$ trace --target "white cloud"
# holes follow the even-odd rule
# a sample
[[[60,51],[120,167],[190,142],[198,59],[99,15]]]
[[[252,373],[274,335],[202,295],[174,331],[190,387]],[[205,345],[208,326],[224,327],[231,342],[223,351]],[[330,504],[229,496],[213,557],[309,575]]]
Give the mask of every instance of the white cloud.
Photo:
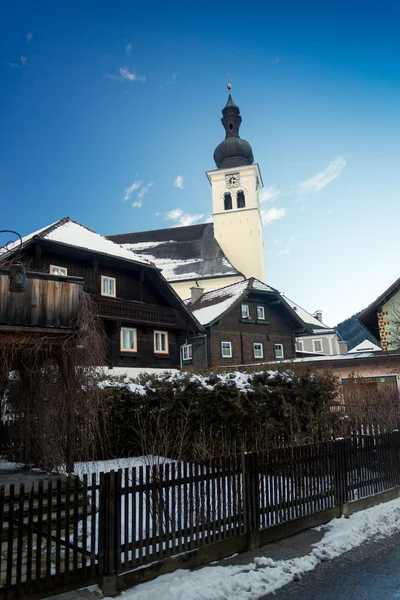
[[[338,177],[346,165],[346,160],[342,157],[338,157],[330,162],[326,169],[318,173],[312,177],[300,183],[298,186],[300,193],[314,192],[318,192],[331,182]]]
[[[134,181],[127,189],[126,187],[124,199],[125,201],[130,199],[133,193],[143,185],[143,182],[141,181]]]
[[[152,182],[148,182],[150,183],[145,184],[140,180],[135,180],[125,191],[124,200],[126,201],[131,199],[132,195],[136,192],[138,192],[137,195],[138,201],[133,202],[132,207],[136,208],[140,208],[143,204],[141,200],[148,192],[149,194],[150,188],[155,184]]]
[[[150,189],[154,184],[153,182],[149,182],[149,183],[141,188],[137,196],[137,197],[141,199],[142,198],[148,193],[149,193]]]
[[[129,81],[146,82],[146,77],[137,75],[133,70],[131,70],[127,67],[120,67],[119,71],[119,75],[108,74],[107,77],[112,80]]]
[[[176,186],[178,188],[183,189],[184,185],[184,180],[183,176],[179,175],[178,175],[174,181],[174,186]]]
[[[263,224],[269,224],[273,222],[274,221],[279,220],[286,216],[287,212],[287,208],[281,208],[273,207],[267,211],[263,210],[262,209],[261,213]]]
[[[130,43],[128,43],[125,49],[126,50],[126,54],[129,55],[130,55],[132,48],[132,44]]]
[[[27,58],[23,55],[20,56],[20,61],[19,63],[9,62],[6,64],[10,67],[14,69],[21,68],[25,66],[27,62]]]
[[[192,215],[184,213],[182,209],[178,208],[167,212],[165,216],[165,220],[175,221],[175,226],[187,226],[191,225],[202,218],[204,214],[196,214]]]
[[[31,42],[31,41],[33,37],[33,36],[32,32],[29,32],[26,37],[27,41],[30,42]]]
[[[268,188],[262,188],[260,192],[260,202],[267,202],[276,200],[281,193],[281,190],[279,189],[275,186],[271,186]]]

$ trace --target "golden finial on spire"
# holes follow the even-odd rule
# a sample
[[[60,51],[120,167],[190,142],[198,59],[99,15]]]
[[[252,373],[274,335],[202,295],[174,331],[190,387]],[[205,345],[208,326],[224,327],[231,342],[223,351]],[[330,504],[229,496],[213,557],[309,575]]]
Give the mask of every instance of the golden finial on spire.
[[[232,88],[231,79],[231,78],[229,73],[227,74],[228,78],[228,81],[227,88],[229,92]]]

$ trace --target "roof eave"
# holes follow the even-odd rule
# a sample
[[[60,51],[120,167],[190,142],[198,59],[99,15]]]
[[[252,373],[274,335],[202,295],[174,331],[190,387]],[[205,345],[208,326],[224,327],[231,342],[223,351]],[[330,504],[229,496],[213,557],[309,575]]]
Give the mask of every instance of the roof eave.
[[[161,272],[161,269],[152,264],[138,261],[134,259],[132,260],[127,258],[90,249],[80,246],[69,244],[55,240],[49,240],[45,238],[39,237],[35,237],[28,241],[39,242],[40,245],[44,244],[48,247],[54,246],[59,247],[65,248],[69,248],[86,253],[100,256],[104,258],[118,261],[122,261],[127,264],[131,264],[138,267],[152,269],[150,270]]]

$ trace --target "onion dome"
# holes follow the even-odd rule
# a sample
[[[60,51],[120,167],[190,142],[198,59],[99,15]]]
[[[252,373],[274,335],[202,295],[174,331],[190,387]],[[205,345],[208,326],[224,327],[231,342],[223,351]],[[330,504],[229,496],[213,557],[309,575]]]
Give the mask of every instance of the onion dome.
[[[214,160],[218,169],[233,168],[252,164],[254,160],[252,149],[250,145],[247,141],[240,138],[239,134],[239,130],[242,119],[240,115],[239,107],[235,104],[229,92],[228,100],[222,111],[223,116],[221,121],[225,129],[226,135],[225,140],[216,147],[214,154]],[[231,86],[228,86],[229,91]]]

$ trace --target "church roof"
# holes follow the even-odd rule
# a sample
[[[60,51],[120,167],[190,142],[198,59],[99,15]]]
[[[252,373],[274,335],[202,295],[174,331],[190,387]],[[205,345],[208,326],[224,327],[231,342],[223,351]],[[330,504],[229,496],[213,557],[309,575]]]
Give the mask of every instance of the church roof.
[[[225,139],[216,148],[214,152],[214,160],[218,169],[234,168],[247,165],[253,164],[254,160],[252,149],[250,144],[245,140],[240,138],[239,131],[242,120],[239,107],[234,102],[229,92],[228,100],[222,111],[223,115],[221,121],[224,127],[226,134]]]
[[[186,281],[196,279],[220,278],[226,276],[237,276],[241,273],[229,262],[215,238],[212,223],[203,224],[140,232],[112,235],[107,238],[135,254],[152,262],[161,270],[165,278],[170,282]]]

